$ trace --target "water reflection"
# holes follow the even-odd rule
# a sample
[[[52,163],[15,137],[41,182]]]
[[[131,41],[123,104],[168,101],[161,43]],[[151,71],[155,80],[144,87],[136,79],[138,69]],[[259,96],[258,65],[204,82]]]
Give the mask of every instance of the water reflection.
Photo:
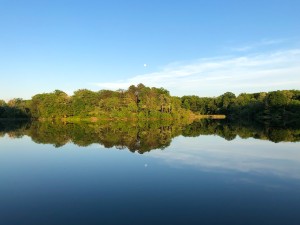
[[[197,122],[182,124],[166,121],[161,123],[153,121],[136,122],[70,123],[28,123],[24,121],[19,123],[0,122],[0,144],[1,148],[0,167],[0,200],[1,221],[5,224],[20,224],[24,221],[29,224],[184,224],[284,224],[288,221],[295,225],[299,221],[300,193],[300,161],[299,140],[299,128],[290,125],[278,127],[262,124],[229,123],[225,121],[213,121],[203,120]],[[132,154],[128,151],[117,151],[124,148],[144,155]],[[80,146],[89,146],[85,151],[76,151]],[[65,151],[53,151],[54,147],[59,147]],[[108,151],[98,151],[105,148],[115,147]],[[137,213],[132,213],[132,209],[139,209]],[[78,145],[66,144],[70,142]],[[166,149],[162,151],[153,149]]]
[[[172,144],[173,148],[168,151],[154,151],[147,156],[165,161],[168,165],[184,166],[188,165],[202,170],[203,171],[233,172],[257,174],[280,177],[286,177],[300,179],[300,158],[299,143],[284,142],[280,143],[275,143],[263,141],[256,139],[252,139],[244,140],[239,137],[229,142],[224,139],[214,136],[203,136],[196,138],[187,138],[181,137],[176,139]]]
[[[21,122],[0,122],[0,137],[7,133],[11,138],[17,138],[26,135],[30,137],[35,143],[44,144],[52,144],[56,147],[60,147],[70,142],[80,146],[88,146],[92,144],[100,144],[107,148],[115,147],[119,149],[128,149],[133,152],[137,152],[142,153],[150,151],[154,149],[163,149],[169,146],[173,138],[180,135],[187,137],[196,137],[204,135],[217,135],[229,141],[233,140],[239,137],[244,139],[249,138],[268,140],[274,142],[296,142],[300,141],[300,128],[293,126],[275,127],[264,124],[238,123],[231,123],[221,120],[202,120],[189,123],[180,123],[173,121],[164,121],[120,122],[104,121],[101,123],[77,123],[35,122],[29,123],[25,121]]]

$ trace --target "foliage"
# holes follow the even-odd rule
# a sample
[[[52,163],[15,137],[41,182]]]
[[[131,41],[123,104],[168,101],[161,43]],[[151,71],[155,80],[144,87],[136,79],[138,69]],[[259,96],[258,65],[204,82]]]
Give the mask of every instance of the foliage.
[[[234,93],[227,92],[217,97],[184,96],[180,98],[170,95],[169,91],[163,88],[147,87],[142,84],[136,86],[132,85],[126,90],[120,89],[116,91],[106,90],[101,90],[96,92],[85,89],[76,90],[71,97],[59,90],[49,93],[38,94],[33,96],[31,100],[13,99],[7,103],[0,99],[0,118],[31,118],[39,120],[64,120],[71,121],[89,119],[99,120],[100,119],[124,119],[128,120],[159,119],[184,119],[195,116],[195,114],[204,115],[209,115],[224,114],[228,118],[232,120],[253,120],[265,123],[290,123],[300,119],[300,91],[296,90],[288,90],[247,94],[248,93],[242,93],[236,97]]]
[[[19,119],[26,118],[30,117],[30,112],[29,103],[31,101],[27,101],[20,98],[16,98],[11,100],[7,103],[3,100],[0,100],[0,118],[17,118]]]
[[[212,98],[193,96],[183,96],[181,99],[181,104],[182,108],[188,109],[196,113],[205,115],[214,114],[225,114],[229,119],[236,120],[241,119],[261,121],[283,121],[290,122],[293,120],[299,120],[300,116],[300,91],[296,90],[284,90],[282,91],[264,92],[249,94],[243,93],[236,97],[232,92],[228,92],[218,97]]]
[[[70,96],[59,90],[49,93],[38,94],[34,96],[28,101],[24,101],[20,99],[11,100],[7,105],[4,101],[0,101],[0,118],[14,118],[25,117],[37,119],[50,119],[54,120],[58,119],[77,118],[82,118],[112,119],[117,118],[122,119],[149,119],[153,118],[160,119],[180,119],[188,116],[191,113],[181,107],[181,98],[171,96],[169,92],[163,88],[147,87],[142,84],[136,86],[132,85],[126,90],[119,89],[118,91],[103,90],[96,92],[85,89],[81,89],[74,92],[74,95]]]

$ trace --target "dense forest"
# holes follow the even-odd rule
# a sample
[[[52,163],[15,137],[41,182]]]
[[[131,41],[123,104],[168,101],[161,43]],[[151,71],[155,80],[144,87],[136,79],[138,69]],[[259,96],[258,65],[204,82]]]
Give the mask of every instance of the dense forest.
[[[170,119],[178,119],[187,118],[192,114],[190,110],[185,109],[181,107],[181,98],[171,96],[169,92],[163,88],[147,87],[142,84],[136,86],[132,85],[126,90],[120,89],[116,91],[106,90],[102,90],[95,92],[85,89],[81,89],[74,92],[74,95],[70,96],[59,90],[49,93],[38,94],[33,96],[31,100],[14,99],[6,103],[0,100],[0,118],[20,118],[43,119],[59,119],[63,118],[74,119],[90,118],[96,120],[100,118],[105,119],[125,118],[128,119],[151,118]]]
[[[276,122],[292,122],[300,119],[300,91],[296,90],[281,90],[283,91],[278,91],[254,93],[251,94],[243,93],[236,97],[234,93],[228,92],[220,96],[212,98],[193,96],[183,96],[181,99],[183,108],[188,109],[196,113],[203,114],[225,114],[229,120],[251,120],[269,122],[267,121]]]
[[[126,90],[120,89],[116,91],[106,90],[101,90],[97,92],[84,89],[77,90],[71,97],[59,90],[49,93],[38,94],[33,96],[31,100],[13,99],[7,102],[0,100],[0,118],[12,118],[49,119],[58,119],[73,120],[87,118],[94,120],[101,119],[146,119],[150,118],[169,119],[179,119],[193,117],[200,115],[225,115],[230,120],[245,120],[289,122],[293,122],[300,119],[300,91],[296,90],[288,90],[247,94],[243,93],[237,96],[229,91],[218,97],[210,97],[188,96],[179,97],[171,96],[168,90],[163,88],[147,87],[142,84],[136,86],[132,85]]]
[[[103,121],[99,123],[85,122],[75,122],[75,123],[56,121],[46,121],[42,122],[36,121],[0,121],[0,138],[6,134],[11,138],[20,138],[25,135],[30,137],[35,143],[46,144],[51,144],[58,148],[66,144],[71,142],[79,146],[88,146],[92,144],[99,144],[108,148],[115,147],[118,149],[127,149],[132,152],[144,153],[156,149],[164,149],[170,145],[173,138],[180,135],[187,137],[196,137],[202,135],[217,135],[229,141],[233,140],[238,136],[242,138],[253,138],[265,140],[269,140],[273,142],[296,142],[300,141],[300,131],[299,127],[293,125],[282,127],[273,127],[260,123],[248,123],[242,124],[229,122],[225,120],[206,120],[205,119],[192,122],[185,122],[173,120],[156,121],[154,120],[132,121]]]

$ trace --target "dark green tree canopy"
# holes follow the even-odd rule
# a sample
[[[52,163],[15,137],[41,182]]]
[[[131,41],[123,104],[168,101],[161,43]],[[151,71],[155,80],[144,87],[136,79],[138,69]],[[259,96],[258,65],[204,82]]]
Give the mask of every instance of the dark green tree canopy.
[[[137,86],[132,85],[127,89],[93,91],[85,89],[79,89],[71,96],[60,90],[56,90],[50,93],[44,93],[33,96],[31,100],[24,100],[20,98],[16,98],[6,102],[0,99],[0,118],[28,118],[39,119],[86,118],[109,119],[117,118],[138,119],[156,118],[161,119],[179,119],[193,117],[197,114],[202,115],[224,114],[230,119],[265,120],[289,121],[300,118],[300,90],[288,90],[247,94],[243,93],[237,96],[231,92],[227,92],[217,97],[200,97],[195,95],[179,97],[171,96],[169,91],[163,88],[149,87],[139,83]]]

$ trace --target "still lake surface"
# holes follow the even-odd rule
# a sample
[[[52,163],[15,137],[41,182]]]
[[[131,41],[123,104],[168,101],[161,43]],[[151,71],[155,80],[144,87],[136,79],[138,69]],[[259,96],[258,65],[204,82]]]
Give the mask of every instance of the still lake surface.
[[[160,224],[272,224],[300,225],[300,133],[298,129],[257,128],[225,125],[220,123],[200,122],[189,126],[164,124],[131,125],[101,126],[90,124],[77,125],[71,124],[30,124],[16,125],[0,124],[0,224],[6,225],[33,224]]]

